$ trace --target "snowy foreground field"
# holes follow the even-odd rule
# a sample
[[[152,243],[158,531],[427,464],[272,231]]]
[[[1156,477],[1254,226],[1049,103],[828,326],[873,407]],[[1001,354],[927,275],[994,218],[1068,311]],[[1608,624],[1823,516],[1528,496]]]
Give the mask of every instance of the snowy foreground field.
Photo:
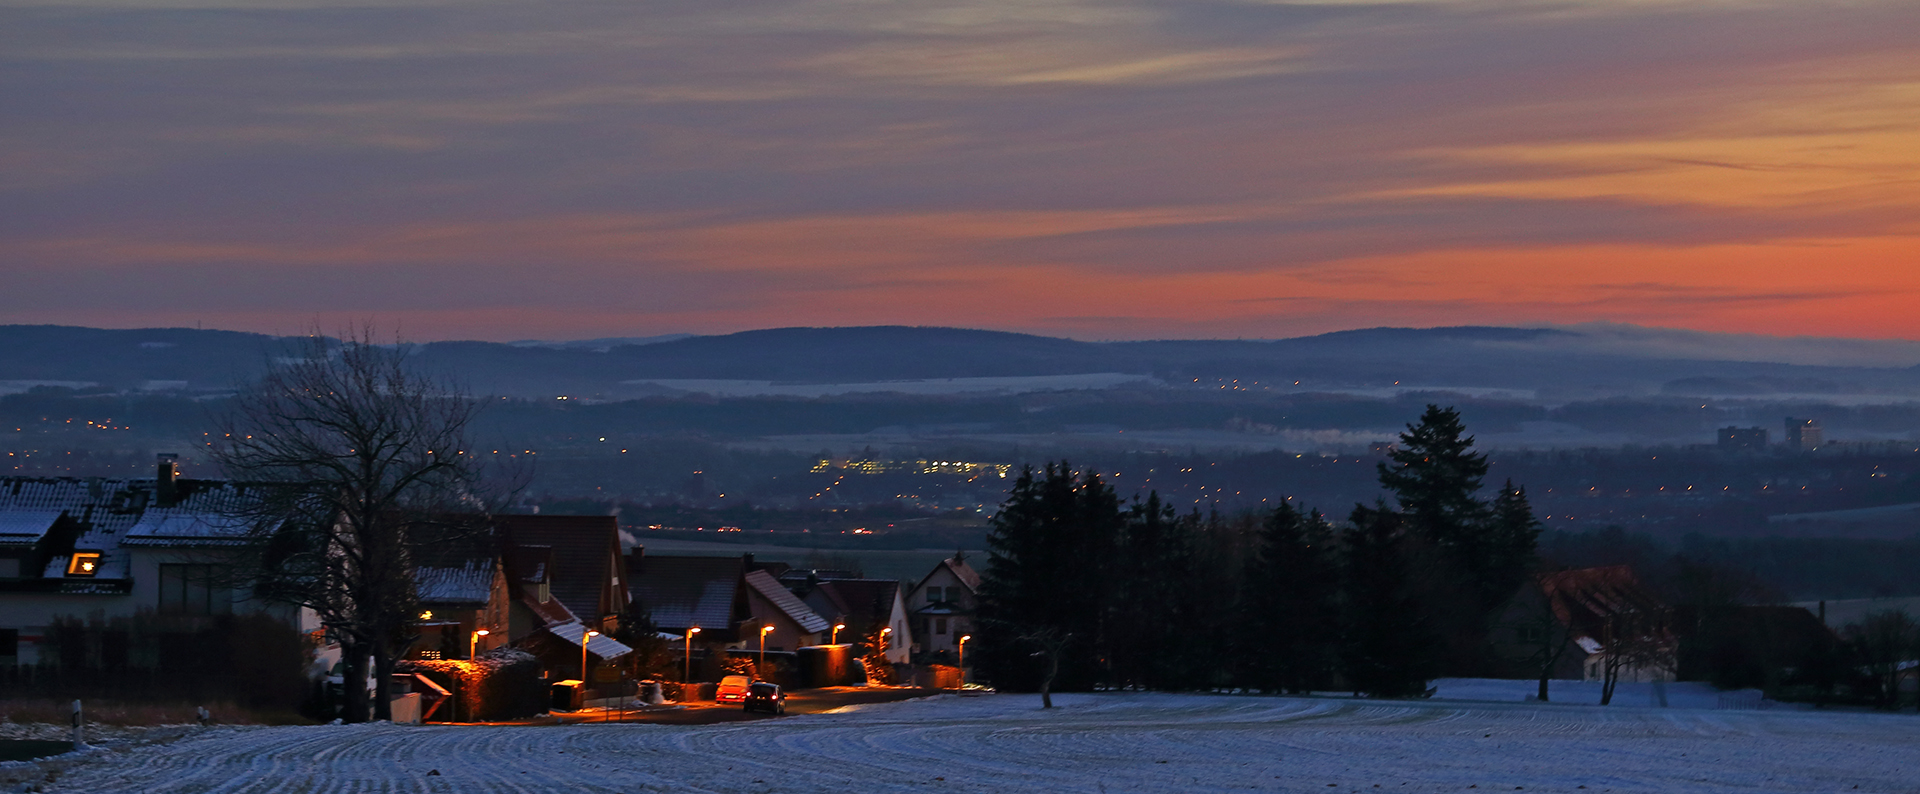
[[[805,716],[708,726],[436,727],[354,726],[214,729],[170,744],[106,754],[63,775],[52,790],[84,792],[640,792],[941,792],[1431,791],[1920,792],[1920,716],[1684,707],[1719,704],[1713,695],[1676,688],[1673,708],[1523,703],[1510,683],[1459,682],[1441,691],[1512,700],[1388,702],[1343,699],[1137,694],[1061,696],[1052,712],[1042,712],[1035,696],[940,697]]]

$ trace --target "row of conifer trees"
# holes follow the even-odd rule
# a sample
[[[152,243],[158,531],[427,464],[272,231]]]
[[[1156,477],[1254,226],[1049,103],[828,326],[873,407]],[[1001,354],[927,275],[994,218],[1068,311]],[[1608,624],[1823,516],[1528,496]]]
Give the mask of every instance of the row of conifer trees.
[[[1508,483],[1489,499],[1480,494],[1488,466],[1454,410],[1431,405],[1378,470],[1389,499],[1354,507],[1342,523],[1287,501],[1271,510],[1233,515],[1175,511],[1155,494],[1125,502],[1097,472],[1076,470],[1065,462],[1023,472],[992,524],[981,595],[979,636],[968,652],[977,675],[1004,689],[1033,691],[1135,688],[1167,690],[1241,687],[1280,693],[1340,688],[1380,696],[1418,695],[1438,675],[1484,673],[1491,664],[1484,639],[1494,615],[1525,579],[1533,561],[1537,526],[1523,490]]]

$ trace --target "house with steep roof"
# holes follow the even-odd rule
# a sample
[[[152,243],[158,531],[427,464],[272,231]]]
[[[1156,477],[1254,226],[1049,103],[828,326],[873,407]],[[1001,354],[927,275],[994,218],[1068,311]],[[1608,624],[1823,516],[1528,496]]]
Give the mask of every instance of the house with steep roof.
[[[828,618],[833,622],[844,623],[848,628],[840,633],[840,640],[844,642],[869,636],[879,628],[889,628],[886,656],[894,664],[907,664],[911,657],[914,637],[900,582],[893,580],[850,578],[823,579],[818,576],[818,572],[810,572],[814,578],[794,582],[790,576],[786,586],[803,591],[802,600],[808,603],[843,605],[844,615]]]
[[[570,671],[569,675],[579,676],[582,649],[591,665],[624,657],[633,650],[610,636],[628,602],[627,574],[619,546],[617,520],[610,516],[497,515],[492,523],[499,538],[505,590],[506,642],[535,654],[550,671]]]
[[[1543,572],[1521,588],[1497,620],[1492,641],[1497,652],[1509,659],[1525,658],[1545,646],[1555,649],[1551,678],[1598,681],[1606,677],[1611,665],[1621,682],[1675,681],[1677,662],[1672,610],[1637,579],[1629,565]]]
[[[941,561],[910,590],[907,601],[919,653],[950,661],[957,654],[960,638],[974,634],[980,576],[966,561],[962,553]]]
[[[752,624],[747,651],[760,648],[761,634],[765,635],[765,648],[770,651],[792,651],[804,646],[818,645],[825,639],[833,624],[810,608],[802,599],[784,587],[766,570],[753,570],[743,577]]]
[[[741,557],[707,557],[656,555],[646,554],[644,547],[638,547],[627,557],[633,602],[647,610],[656,628],[663,632],[684,635],[689,628],[702,628],[700,639],[705,642],[727,644],[745,641],[746,637],[741,627],[753,618],[744,581],[746,570]]]
[[[523,573],[537,574],[546,595],[562,604],[573,617],[598,630],[611,631],[630,602],[617,518],[608,516],[531,515],[504,515],[495,517],[494,525],[507,549],[544,549],[537,566]]]
[[[198,618],[242,612],[267,612],[299,627],[304,616],[298,609],[256,598],[236,568],[245,562],[235,553],[252,529],[248,521],[234,517],[259,500],[262,486],[177,477],[172,455],[161,456],[154,479],[0,477],[0,665],[40,663],[47,627],[58,617],[132,618],[147,614],[167,616],[171,622],[190,625]]]

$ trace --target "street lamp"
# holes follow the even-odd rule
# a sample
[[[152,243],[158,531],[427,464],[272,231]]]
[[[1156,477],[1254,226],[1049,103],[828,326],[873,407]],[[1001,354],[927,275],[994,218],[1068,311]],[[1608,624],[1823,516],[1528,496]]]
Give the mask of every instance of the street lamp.
[[[832,627],[832,633],[830,641],[830,644],[837,644],[837,632],[846,628],[846,624],[843,623],[837,624]]]
[[[473,660],[477,654],[477,642],[479,637],[488,636],[491,632],[486,629],[479,629],[472,632],[470,639],[470,644],[469,661]]]
[[[774,627],[770,625],[764,625],[760,632],[759,637],[760,646],[759,653],[759,661],[755,672],[758,675],[763,673],[765,666],[765,655],[766,635],[774,631]]]
[[[688,629],[683,639],[686,657],[686,667],[683,676],[683,684],[691,684],[691,645],[693,635],[700,633],[701,629],[696,626]],[[684,699],[686,695],[683,691],[682,695]]]
[[[888,636],[894,630],[890,627],[886,627],[881,630],[880,635],[880,652],[885,653],[889,647]]]
[[[585,708],[585,690],[589,685],[589,678],[587,665],[588,661],[588,643],[592,637],[599,636],[599,632],[591,629],[585,629],[581,643],[582,649],[581,663],[582,689],[582,708]]]
[[[971,639],[971,635],[962,635],[958,641],[958,650],[956,660],[956,666],[961,668],[964,680],[964,649],[965,643]]]

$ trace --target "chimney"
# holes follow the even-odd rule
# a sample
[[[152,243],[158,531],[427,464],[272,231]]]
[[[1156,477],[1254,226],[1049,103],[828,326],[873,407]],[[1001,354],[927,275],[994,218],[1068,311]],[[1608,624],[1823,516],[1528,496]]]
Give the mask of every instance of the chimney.
[[[1818,616],[1823,625],[1827,624],[1827,614],[1826,601],[1821,599],[1818,604]]]
[[[756,570],[754,554],[749,552],[742,554],[743,563],[746,570]]]
[[[162,453],[157,455],[156,490],[157,501],[162,505],[170,505],[174,501],[176,487],[178,454]]]

